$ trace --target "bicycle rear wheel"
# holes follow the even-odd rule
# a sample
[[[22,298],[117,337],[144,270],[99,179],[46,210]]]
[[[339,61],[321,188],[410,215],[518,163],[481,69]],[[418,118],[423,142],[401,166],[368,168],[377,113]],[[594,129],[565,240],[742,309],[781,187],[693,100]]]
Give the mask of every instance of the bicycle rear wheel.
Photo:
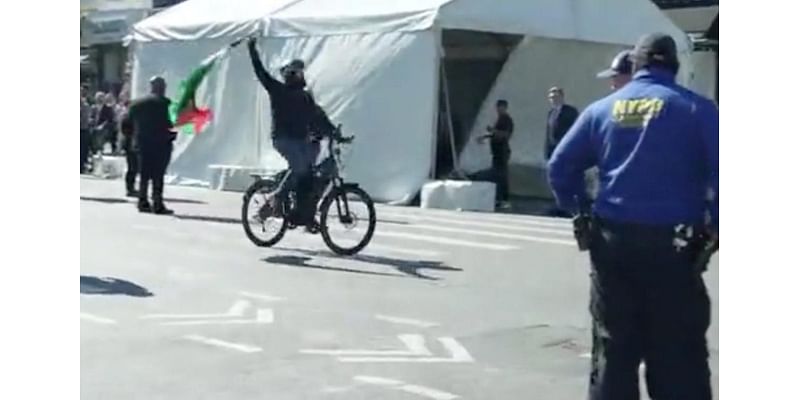
[[[376,215],[373,201],[367,193],[358,187],[341,187],[333,190],[326,196],[321,205],[320,216],[320,229],[323,240],[330,249],[337,254],[350,256],[357,253],[367,246],[373,236],[376,225]]]
[[[273,209],[270,204],[272,199],[276,195],[277,185],[274,181],[260,180],[250,186],[245,193],[243,200],[242,211],[242,224],[247,237],[251,242],[260,247],[269,247],[274,245],[280,241],[287,231],[288,225],[288,220],[283,217],[283,213]]]

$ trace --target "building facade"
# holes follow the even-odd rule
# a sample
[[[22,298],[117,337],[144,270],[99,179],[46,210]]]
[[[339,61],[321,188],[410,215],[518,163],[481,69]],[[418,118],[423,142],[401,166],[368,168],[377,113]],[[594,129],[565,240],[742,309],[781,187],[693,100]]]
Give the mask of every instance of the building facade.
[[[80,34],[81,42],[81,83],[86,83],[94,90],[100,90],[117,94],[122,90],[130,75],[129,55],[124,43],[131,27],[137,22],[156,12],[181,2],[182,0],[81,0]]]

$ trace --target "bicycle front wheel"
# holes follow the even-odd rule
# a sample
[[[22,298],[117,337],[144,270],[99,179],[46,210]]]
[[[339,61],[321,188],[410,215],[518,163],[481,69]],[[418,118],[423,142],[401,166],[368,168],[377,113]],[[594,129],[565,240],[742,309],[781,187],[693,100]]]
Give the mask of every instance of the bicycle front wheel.
[[[341,255],[354,255],[368,245],[374,233],[376,225],[376,215],[373,201],[367,193],[358,187],[342,187],[332,190],[321,203],[320,217],[321,235],[327,246],[335,253]]]

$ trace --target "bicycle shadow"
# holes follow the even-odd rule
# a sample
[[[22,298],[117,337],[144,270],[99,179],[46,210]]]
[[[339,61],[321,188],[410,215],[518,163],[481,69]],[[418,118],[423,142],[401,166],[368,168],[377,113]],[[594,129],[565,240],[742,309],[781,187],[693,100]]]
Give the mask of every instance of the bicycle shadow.
[[[403,275],[354,269],[340,267],[326,266],[308,263],[313,258],[306,256],[281,255],[264,258],[262,261],[273,264],[278,264],[296,267],[324,270],[339,272],[344,272],[369,275],[403,277]]]
[[[94,295],[125,295],[135,297],[152,297],[154,294],[145,288],[129,281],[115,278],[88,276],[80,275],[80,290],[81,294]]]
[[[360,270],[354,270],[347,268],[326,267],[320,266],[323,269],[346,270],[342,272],[352,272],[396,276],[404,276],[427,280],[441,280],[442,278],[427,275],[420,272],[420,270],[445,271],[453,272],[454,271],[460,272],[464,269],[454,267],[447,265],[440,261],[418,261],[394,258],[382,256],[360,254],[352,256],[341,256],[328,251],[311,250],[283,247],[273,247],[277,250],[296,252],[304,255],[307,257],[299,257],[308,260],[312,257],[318,257],[336,260],[353,260],[369,264],[380,266],[389,266],[404,275],[392,274],[376,273]]]

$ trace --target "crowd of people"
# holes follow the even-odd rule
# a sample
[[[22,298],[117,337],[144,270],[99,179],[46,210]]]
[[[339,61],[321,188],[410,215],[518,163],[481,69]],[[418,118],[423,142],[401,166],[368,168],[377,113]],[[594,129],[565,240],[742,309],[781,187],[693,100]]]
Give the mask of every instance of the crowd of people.
[[[116,96],[112,93],[97,92],[90,97],[88,85],[82,84],[80,99],[81,131],[81,157],[80,168],[81,174],[88,172],[93,168],[92,157],[101,154],[120,155],[120,150],[124,150],[121,123],[129,105],[129,95],[125,90]]]

